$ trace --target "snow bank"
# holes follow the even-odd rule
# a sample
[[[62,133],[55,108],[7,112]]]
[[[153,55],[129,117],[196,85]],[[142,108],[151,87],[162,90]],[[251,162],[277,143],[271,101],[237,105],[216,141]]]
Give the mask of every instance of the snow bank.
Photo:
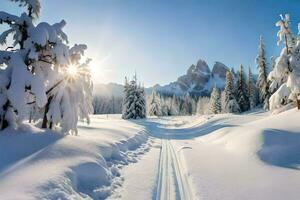
[[[148,150],[148,137],[143,127],[129,121],[120,120],[120,116],[107,119],[102,117],[94,116],[90,126],[80,125],[79,130],[79,136],[65,136],[49,131],[45,131],[26,125],[22,127],[17,131],[8,129],[1,133],[0,138],[0,187],[1,199],[102,199],[108,196],[122,183],[123,179],[120,175],[119,169],[131,162],[136,162],[139,156]]]
[[[200,137],[193,140],[184,140],[177,143],[179,148],[190,147],[182,151],[184,155],[189,173],[197,190],[197,196],[201,199],[221,199],[225,200],[240,199],[248,200],[283,199],[295,200],[299,199],[300,181],[300,160],[299,156],[300,146],[300,126],[299,121],[300,113],[296,108],[276,115],[271,115],[267,113],[258,113],[242,115],[217,115],[207,120],[207,122],[199,127],[207,127],[207,123],[217,128],[206,135],[201,135],[201,132],[205,132],[205,129],[198,129]]]

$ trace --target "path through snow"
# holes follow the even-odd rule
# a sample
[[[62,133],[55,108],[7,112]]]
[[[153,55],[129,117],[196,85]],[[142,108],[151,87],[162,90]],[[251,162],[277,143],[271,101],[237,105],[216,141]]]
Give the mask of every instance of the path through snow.
[[[193,198],[193,191],[190,184],[189,178],[186,173],[185,165],[179,157],[177,152],[175,151],[171,141],[168,139],[162,139],[161,144],[160,161],[159,166],[157,187],[156,200],[168,199],[169,200],[176,199],[181,198],[179,199],[192,200]]]

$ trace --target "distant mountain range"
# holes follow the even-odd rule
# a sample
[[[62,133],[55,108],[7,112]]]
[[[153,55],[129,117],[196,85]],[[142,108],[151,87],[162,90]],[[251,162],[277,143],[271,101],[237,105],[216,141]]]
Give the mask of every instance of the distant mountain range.
[[[225,83],[226,73],[229,69],[227,66],[220,62],[216,62],[211,70],[205,61],[200,59],[196,65],[191,65],[188,69],[185,75],[180,76],[176,81],[164,86],[155,85],[157,86],[153,87],[159,92],[168,95],[174,95],[172,94],[180,95],[184,95],[188,93],[192,95],[199,96],[205,96],[209,95],[212,89],[215,85],[219,88],[224,88]]]
[[[146,93],[151,93],[153,89],[162,94],[169,96],[175,94],[180,96],[184,95],[188,93],[195,96],[208,96],[215,85],[219,88],[223,90],[225,84],[226,72],[230,70],[227,66],[220,62],[215,62],[211,70],[205,61],[200,59],[196,65],[191,65],[188,69],[185,75],[180,76],[176,81],[169,84],[163,86],[157,85],[146,89]],[[98,84],[94,85],[94,95],[111,96],[123,96],[123,85],[114,83],[110,83],[108,84]]]

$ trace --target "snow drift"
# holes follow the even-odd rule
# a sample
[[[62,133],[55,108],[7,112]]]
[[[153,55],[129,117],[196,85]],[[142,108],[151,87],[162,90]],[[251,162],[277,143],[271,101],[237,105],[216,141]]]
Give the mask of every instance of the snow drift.
[[[123,179],[120,175],[119,170],[126,164],[137,161],[138,156],[148,150],[147,135],[143,127],[137,125],[131,122],[122,120],[117,117],[106,119],[99,116],[95,116],[90,126],[86,126],[82,124],[79,128],[79,136],[66,136],[48,131],[44,131],[26,124],[17,131],[10,129],[6,129],[0,136],[0,185],[1,199],[102,199],[108,196],[122,183]]]

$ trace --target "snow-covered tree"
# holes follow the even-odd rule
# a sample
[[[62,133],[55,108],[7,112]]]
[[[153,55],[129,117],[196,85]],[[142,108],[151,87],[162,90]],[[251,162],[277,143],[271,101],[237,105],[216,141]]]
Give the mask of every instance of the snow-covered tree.
[[[237,86],[236,93],[237,91],[236,98],[240,108],[241,112],[247,111],[249,108],[249,100],[247,94],[247,87],[244,76],[243,67],[244,66],[240,65],[240,69],[238,73],[237,82],[236,88]]]
[[[217,114],[221,113],[221,100],[220,93],[216,86],[215,86],[212,91],[210,99],[210,112],[213,114]]]
[[[125,77],[124,90],[123,89],[124,96],[122,104],[122,118],[125,119],[126,119],[126,115],[127,115],[129,111],[128,112],[129,107],[128,106],[128,102],[130,98],[130,90],[131,90],[128,79],[129,78]]]
[[[134,119],[145,118],[146,116],[146,105],[144,89],[143,87],[137,84],[137,81],[136,74],[133,79],[128,83],[127,79],[125,79],[124,94],[122,117],[124,119]]]
[[[179,115],[179,107],[178,100],[175,94],[174,94],[170,101],[170,115],[173,116]]]
[[[282,15],[280,15],[280,19],[281,18],[276,24],[277,27],[279,27],[279,31],[278,31],[277,35],[279,39],[277,43],[279,45],[284,39],[285,46],[287,50],[288,55],[290,51],[290,50],[295,44],[295,38],[291,30],[291,27],[290,18],[289,14],[285,14],[284,16]]]
[[[254,84],[252,75],[251,70],[249,65],[248,69],[247,78],[247,88],[249,103],[249,108],[252,109],[256,106],[257,102],[256,93],[256,89],[255,84]]]
[[[4,12],[0,12],[0,24],[7,24],[9,28],[0,35],[0,44],[4,46],[7,42],[7,36],[12,35],[13,40],[11,46],[8,46],[5,51],[0,51],[0,65],[2,65],[0,72],[0,108],[0,117],[2,129],[9,125],[15,126],[30,117],[28,109],[35,107],[34,111],[41,111],[41,113],[34,113],[35,117],[43,121],[42,128],[60,126],[64,132],[76,132],[78,117],[85,118],[89,121],[88,115],[92,110],[91,99],[92,87],[88,65],[89,61],[81,62],[82,56],[87,45],[76,45],[70,48],[68,45],[68,39],[66,34],[62,30],[66,24],[65,20],[51,25],[45,22],[38,23],[36,26],[34,22],[40,14],[40,0],[12,0],[20,5],[26,7],[27,11],[18,16]]]
[[[158,94],[160,105],[160,109],[162,117],[163,116],[168,116],[169,114],[169,106],[167,101],[167,97],[162,96],[164,95]]]
[[[181,114],[184,115],[189,115],[193,114],[193,113],[195,109],[195,104],[193,98],[189,95],[191,94],[187,93],[184,98],[181,108]]]
[[[278,34],[279,39],[278,44],[280,44],[285,37],[285,46],[282,50],[280,56],[276,60],[275,65],[273,69],[270,73],[268,77],[271,82],[271,86],[270,87],[273,94],[270,98],[270,109],[274,109],[286,104],[292,101],[296,101],[299,97],[300,91],[299,85],[300,81],[300,42],[298,39],[295,43],[295,38],[290,30],[290,25],[289,16],[285,14],[285,17],[281,16],[281,20],[275,24],[280,27]]]
[[[268,77],[268,71],[266,58],[265,45],[263,41],[263,37],[261,35],[258,49],[258,54],[255,61],[257,66],[258,74],[256,85],[258,89],[259,93],[259,101],[263,106],[264,109],[268,110],[269,108],[269,101],[270,95]]]
[[[160,116],[162,115],[161,110],[161,106],[159,97],[157,95],[156,91],[153,91],[150,97],[149,102],[149,107],[148,111],[150,116]]]
[[[93,97],[93,106],[94,114],[121,114],[122,112],[122,104],[123,98],[119,96],[110,96],[102,95],[98,95]]]
[[[136,107],[136,113],[137,117],[135,118],[145,118],[146,116],[146,100],[144,87],[139,84],[137,88],[136,94],[137,100],[136,99],[136,104],[135,109]]]
[[[221,107],[221,113],[227,113],[227,111],[225,106],[226,104],[225,103],[226,95],[224,90],[222,90],[220,95]]]
[[[236,100],[234,92],[234,89],[232,72],[227,71],[226,74],[226,80],[224,92],[225,94],[224,104],[225,109],[224,112],[235,113],[236,113],[240,112],[240,108]]]
[[[197,113],[202,115],[207,114],[209,114],[210,110],[210,98],[206,97],[201,97],[198,99],[197,106]]]

